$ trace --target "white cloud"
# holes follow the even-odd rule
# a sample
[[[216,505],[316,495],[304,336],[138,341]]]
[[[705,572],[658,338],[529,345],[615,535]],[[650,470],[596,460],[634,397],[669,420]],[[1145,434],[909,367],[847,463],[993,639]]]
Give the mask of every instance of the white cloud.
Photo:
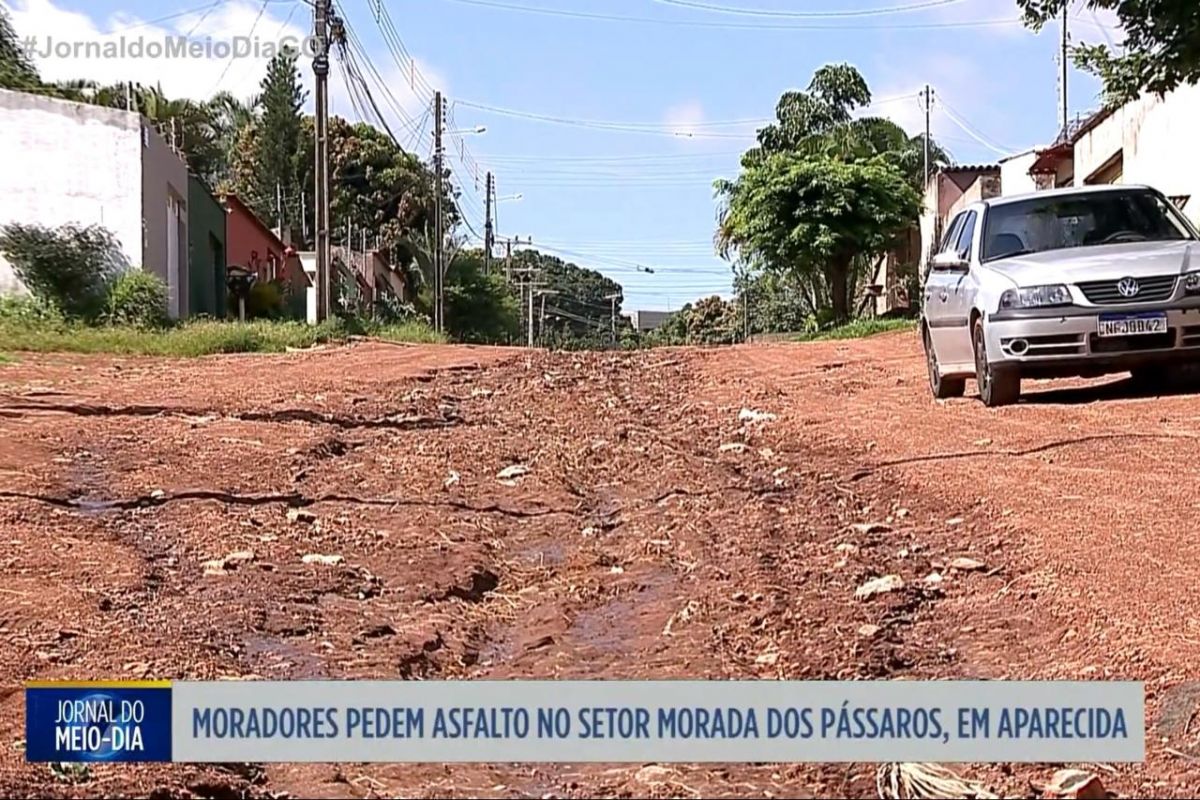
[[[298,6],[269,4],[258,19],[260,4],[245,0],[231,0],[204,11],[184,15],[160,24],[151,24],[123,12],[104,20],[94,19],[85,13],[62,9],[49,0],[18,0],[12,10],[13,26],[22,37],[34,37],[33,57],[44,79],[53,81],[85,78],[108,84],[128,80],[160,85],[168,96],[202,99],[223,88],[243,98],[255,92],[272,52],[285,42],[299,42],[308,31],[295,21],[300,14],[287,15]],[[152,56],[165,48],[170,37],[186,36],[200,45],[200,53],[176,57]],[[223,59],[216,57],[234,45],[244,48],[244,56]],[[104,57],[105,48],[114,48],[118,56]]]
[[[130,81],[160,85],[167,96],[205,99],[221,89],[245,99],[257,93],[271,55],[283,44],[299,44],[310,34],[310,8],[301,0],[267,2],[265,7],[257,0],[214,0],[213,6],[150,25],[141,18],[121,11],[104,18],[56,6],[52,0],[16,0],[10,11],[17,34],[35,40],[32,56],[44,80],[52,81],[86,78],[103,84]],[[388,50],[370,55],[391,95],[387,97],[371,73],[365,76],[370,93],[402,142],[405,115],[417,120],[428,108],[426,83],[445,92],[446,80],[434,69],[418,59],[417,69],[425,84],[400,68]],[[335,59],[329,77],[331,113],[357,119],[342,72]],[[153,58],[146,51],[161,47],[171,37],[182,36],[203,46],[199,57]],[[299,66],[310,109],[314,82],[310,58],[302,53]],[[124,43],[123,55],[113,58],[94,57],[108,47],[119,48]],[[232,59],[218,57],[225,48],[237,45],[242,51]]]

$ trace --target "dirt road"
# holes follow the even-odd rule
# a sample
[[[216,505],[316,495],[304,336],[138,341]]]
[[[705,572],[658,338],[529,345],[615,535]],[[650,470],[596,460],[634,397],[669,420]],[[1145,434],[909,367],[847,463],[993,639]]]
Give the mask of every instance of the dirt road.
[[[1140,397],[1123,381],[1028,386],[1022,405],[990,411],[971,398],[940,404],[930,400],[912,333],[855,342],[573,355],[490,349],[371,345],[270,357],[221,357],[190,361],[28,355],[0,367],[0,739],[0,795],[315,796],[875,796],[871,765],[473,766],[248,765],[105,768],[66,773],[23,763],[23,680],[35,678],[466,678],[558,677],[916,678],[1126,678],[1147,681],[1148,763],[1135,767],[1094,766],[1108,788],[1126,795],[1195,796],[1199,791],[1197,709],[1200,549],[1195,532],[1200,396]],[[966,766],[963,772],[1008,796],[1024,796],[1054,768]],[[862,582],[887,573],[903,576],[906,588],[863,602],[853,598]],[[741,420],[743,409],[774,416]]]

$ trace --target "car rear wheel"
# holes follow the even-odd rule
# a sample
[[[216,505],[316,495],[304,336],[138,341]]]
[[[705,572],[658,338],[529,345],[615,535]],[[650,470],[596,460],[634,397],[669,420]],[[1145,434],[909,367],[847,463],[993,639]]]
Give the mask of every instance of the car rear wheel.
[[[980,397],[986,406],[991,407],[1013,404],[1020,398],[1020,374],[1011,368],[998,367],[990,362],[987,356],[983,323],[981,319],[974,323],[973,335],[976,369],[976,377]]]
[[[955,397],[961,397],[965,391],[965,378],[952,378],[942,375],[932,345],[928,329],[923,327],[922,336],[927,365],[929,383],[933,396],[937,399],[947,399]]]

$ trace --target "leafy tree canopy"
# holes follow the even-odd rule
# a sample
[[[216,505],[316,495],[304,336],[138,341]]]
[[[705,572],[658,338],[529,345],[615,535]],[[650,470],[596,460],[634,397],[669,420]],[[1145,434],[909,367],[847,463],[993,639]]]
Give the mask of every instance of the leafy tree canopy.
[[[529,268],[537,269],[536,279],[548,293],[546,297],[547,316],[551,318],[546,324],[564,335],[591,338],[611,336],[613,305],[612,295],[616,295],[616,313],[620,318],[623,299],[623,289],[620,284],[597,271],[574,264],[534,249],[513,252],[511,268],[515,270]],[[501,263],[496,266],[503,271],[505,265]]]
[[[800,153],[777,153],[766,156],[743,170],[738,180],[725,188],[726,204],[722,221],[722,235],[743,259],[767,269],[824,277],[828,281],[834,316],[839,320],[847,318],[849,306],[847,281],[854,258],[861,253],[880,253],[920,213],[920,197],[900,169],[882,156],[848,161],[829,156]]]
[[[0,227],[0,251],[12,265],[15,274],[36,298],[50,304],[68,318],[94,319],[103,311],[110,284],[123,266],[119,244],[111,232],[100,226],[65,225],[57,228],[13,223]]]
[[[5,7],[0,6],[0,88],[26,89],[40,86],[41,82],[37,71],[17,36]]]
[[[513,287],[497,272],[485,273],[483,267],[483,250],[470,250],[458,254],[449,267],[447,274],[446,299],[446,330],[458,341],[477,343],[508,343],[518,340],[521,329],[521,307]]]
[[[1106,102],[1113,106],[1134,99],[1143,91],[1164,94],[1185,83],[1194,84],[1200,80],[1200,13],[1195,0],[1085,0],[1088,9],[1114,11],[1126,36],[1119,53],[1104,45],[1079,45],[1074,48],[1075,61],[1080,67],[1097,75],[1104,81]],[[1074,0],[1017,0],[1028,24],[1036,30],[1050,21],[1060,18],[1064,7]]]

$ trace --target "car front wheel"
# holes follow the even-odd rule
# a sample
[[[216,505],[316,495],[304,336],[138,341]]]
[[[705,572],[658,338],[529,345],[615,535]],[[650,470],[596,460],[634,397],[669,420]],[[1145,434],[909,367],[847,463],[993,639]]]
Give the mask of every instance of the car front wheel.
[[[950,378],[942,375],[932,345],[928,328],[922,327],[922,336],[927,365],[929,383],[933,396],[937,399],[947,399],[955,397],[961,397],[965,391],[965,378]]]
[[[976,368],[976,378],[980,397],[986,406],[991,407],[1013,404],[1020,398],[1020,374],[1011,368],[998,367],[990,362],[987,355],[983,324],[982,320],[976,320],[973,330],[973,339]]]

